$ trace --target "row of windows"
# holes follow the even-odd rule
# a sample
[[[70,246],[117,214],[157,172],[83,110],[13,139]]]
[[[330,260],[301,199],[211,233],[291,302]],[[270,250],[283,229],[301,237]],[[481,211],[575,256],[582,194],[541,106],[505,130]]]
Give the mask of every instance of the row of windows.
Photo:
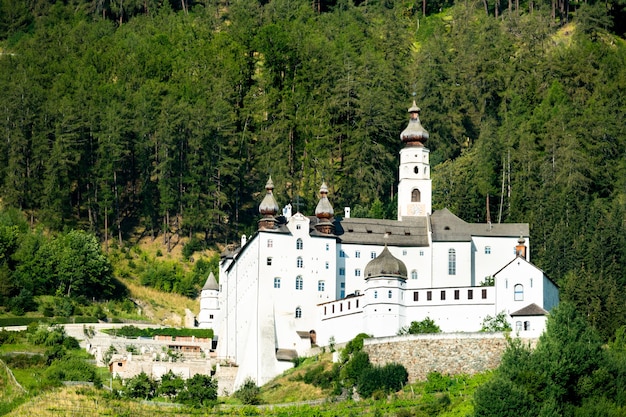
[[[474,297],[474,289],[467,289],[467,299],[471,301]],[[447,295],[447,290],[440,290],[440,300],[445,302]],[[428,290],[430,291],[426,291],[426,301],[433,301],[433,291]],[[454,300],[460,300],[460,290],[453,290],[454,292],[453,294]],[[487,289],[481,289],[481,299],[487,299]],[[413,295],[413,301],[419,301],[419,292],[414,290]]]
[[[344,302],[340,302],[339,304],[338,302],[338,311],[343,313],[344,309]],[[336,310],[336,304],[333,304],[330,306],[331,314],[334,314]],[[351,309],[351,301],[350,301],[345,302],[348,311]],[[324,306],[324,315],[328,315],[328,306]],[[359,300],[357,299],[353,301],[355,301],[355,308],[359,308]]]
[[[346,258],[347,256],[346,252],[344,250],[340,250],[339,255],[340,258]],[[370,254],[370,259],[375,259],[377,256],[377,252],[373,251],[371,251]],[[355,258],[361,258],[361,253],[358,249],[356,252],[355,250]]]
[[[389,299],[391,299],[393,295],[393,294],[392,290],[388,290],[388,292],[387,294]],[[375,299],[379,298],[378,297],[378,292],[376,289],[373,294]],[[401,293],[400,293],[401,295],[403,294]]]
[[[295,289],[298,290],[303,290],[303,280],[302,276],[297,276],[295,282]],[[275,277],[274,280],[274,288],[279,289],[281,288],[281,278],[279,277]],[[322,292],[325,291],[325,281],[323,280],[319,280],[318,283],[318,291]]]

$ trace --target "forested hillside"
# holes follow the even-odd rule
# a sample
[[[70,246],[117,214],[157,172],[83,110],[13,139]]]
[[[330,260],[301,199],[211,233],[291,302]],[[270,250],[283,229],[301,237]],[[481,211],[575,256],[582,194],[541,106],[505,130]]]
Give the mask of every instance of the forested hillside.
[[[166,236],[170,233],[201,236],[209,243],[228,243],[255,229],[259,196],[270,173],[280,205],[297,201],[302,212],[313,212],[322,178],[328,183],[334,207],[353,206],[355,213],[393,217],[399,135],[408,120],[406,112],[415,93],[423,124],[429,131],[435,208],[447,207],[467,221],[526,222],[531,224],[532,260],[561,285],[563,299],[572,300],[606,339],[626,320],[626,131],[626,47],[623,36],[626,13],[621,2],[476,1],[444,2],[252,0],[164,1],[1,1],[0,6],[0,193],[2,204],[22,209],[31,221],[59,231],[75,228],[89,230],[107,241],[112,238],[123,242],[133,230]]]

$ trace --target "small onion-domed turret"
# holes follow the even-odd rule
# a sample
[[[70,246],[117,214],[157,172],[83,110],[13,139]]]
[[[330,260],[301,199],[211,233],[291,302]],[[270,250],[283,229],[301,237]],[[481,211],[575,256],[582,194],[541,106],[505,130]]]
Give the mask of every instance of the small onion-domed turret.
[[[318,219],[318,222],[315,227],[318,232],[326,234],[334,234],[334,226],[333,222],[334,218],[334,210],[327,197],[328,193],[328,188],[325,182],[323,182],[320,188],[320,199],[317,205],[315,210],[315,214]]]
[[[420,109],[413,100],[413,105],[408,111],[410,114],[409,124],[401,134],[400,137],[402,141],[407,146],[423,146],[429,137],[429,133],[424,128],[421,124],[419,117]]]
[[[407,268],[403,261],[393,256],[386,245],[381,254],[369,262],[365,268],[365,279],[380,277],[395,277],[407,280]]]
[[[259,212],[263,216],[259,221],[259,229],[274,229],[276,222],[275,215],[279,212],[279,207],[273,195],[273,190],[274,186],[270,175],[265,187],[266,189],[266,194],[259,206]]]

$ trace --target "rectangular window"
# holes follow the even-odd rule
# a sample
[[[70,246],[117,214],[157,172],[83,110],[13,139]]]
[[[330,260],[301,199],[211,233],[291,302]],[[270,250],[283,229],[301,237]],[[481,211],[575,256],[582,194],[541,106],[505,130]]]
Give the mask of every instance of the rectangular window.
[[[327,315],[327,306],[324,306],[324,315]]]
[[[273,241],[272,239],[268,239],[267,242],[267,246],[268,248],[272,248],[273,246]]]
[[[275,277],[274,280],[274,288],[280,288],[281,280],[279,277]]]
[[[468,300],[472,300],[473,298],[473,290],[469,289],[468,292]]]
[[[319,281],[318,282],[318,291],[321,292],[325,291],[325,281],[321,280]]]
[[[422,250],[419,251],[419,256],[424,256],[424,251]]]
[[[334,315],[335,311],[335,305],[332,305],[332,312]]]
[[[407,250],[403,250],[403,254],[402,252],[403,256],[405,256],[407,255]]]
[[[325,262],[325,269],[329,269],[329,262]]]
[[[299,230],[301,230],[301,226],[299,223],[297,226],[296,224],[296,229]]]
[[[342,250],[341,249],[339,255],[341,258],[345,258],[346,256],[345,252]]]
[[[329,251],[329,244],[327,244],[325,245],[326,251]]]
[[[356,308],[359,308],[359,300],[356,300]]]
[[[340,312],[344,311],[343,310],[343,305],[341,302],[339,306],[340,308]]]
[[[377,252],[373,251],[370,253],[370,258],[373,259],[377,258],[376,257],[376,253]]]
[[[211,313],[209,318],[211,319],[214,319],[214,315],[212,314]]]
[[[347,306],[348,310],[350,310],[351,306],[351,304],[349,300]]]
[[[340,268],[339,271],[339,275],[341,276],[345,276],[345,268]]]
[[[431,301],[432,299],[432,291],[427,291],[427,301]]]
[[[454,293],[454,298],[455,300],[459,300],[460,298],[460,290],[455,290]]]
[[[355,253],[355,258],[360,258],[360,251],[357,250]]]
[[[440,296],[442,298],[440,298],[442,301],[446,299],[446,291],[444,290],[442,290]]]
[[[267,265],[270,266],[272,265],[272,259],[273,258],[269,257],[267,259]]]
[[[491,247],[489,246],[485,246],[484,251],[485,254],[491,254]]]
[[[487,291],[486,289],[482,289],[482,299],[486,299],[487,297]]]
[[[361,277],[361,270],[359,269],[355,269],[355,276],[359,277],[360,275]]]
[[[415,291],[413,293],[413,301],[419,301],[419,292]]]

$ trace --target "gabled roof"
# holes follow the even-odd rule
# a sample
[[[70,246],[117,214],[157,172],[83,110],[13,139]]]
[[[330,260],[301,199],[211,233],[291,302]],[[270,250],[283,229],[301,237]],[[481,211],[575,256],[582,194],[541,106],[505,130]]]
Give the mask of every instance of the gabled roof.
[[[276,354],[276,359],[279,361],[292,361],[298,357],[297,351],[293,349],[277,349]]]
[[[534,303],[533,303],[515,312],[510,314],[511,317],[522,316],[544,316],[548,314],[546,310]]]
[[[518,255],[505,265],[499,270],[493,274],[494,278],[496,277],[504,270],[516,261],[522,261],[527,264],[534,268],[538,271],[546,278],[557,288],[559,288],[559,285],[546,275],[544,271],[531,262],[525,259],[523,256]]]
[[[335,234],[341,243],[348,244],[359,244],[384,245],[406,247],[425,247],[429,245],[429,234],[427,217],[416,217],[409,219],[405,219],[401,221],[393,220],[361,218],[344,218],[335,222]]]
[[[433,233],[432,241],[471,241],[472,236],[512,237],[529,236],[529,225],[526,223],[506,223],[502,224],[482,223],[468,223],[456,216],[446,208],[435,211],[430,217],[431,225]]]
[[[202,289],[202,291],[207,290],[219,290],[219,287],[216,279],[212,271]]]

